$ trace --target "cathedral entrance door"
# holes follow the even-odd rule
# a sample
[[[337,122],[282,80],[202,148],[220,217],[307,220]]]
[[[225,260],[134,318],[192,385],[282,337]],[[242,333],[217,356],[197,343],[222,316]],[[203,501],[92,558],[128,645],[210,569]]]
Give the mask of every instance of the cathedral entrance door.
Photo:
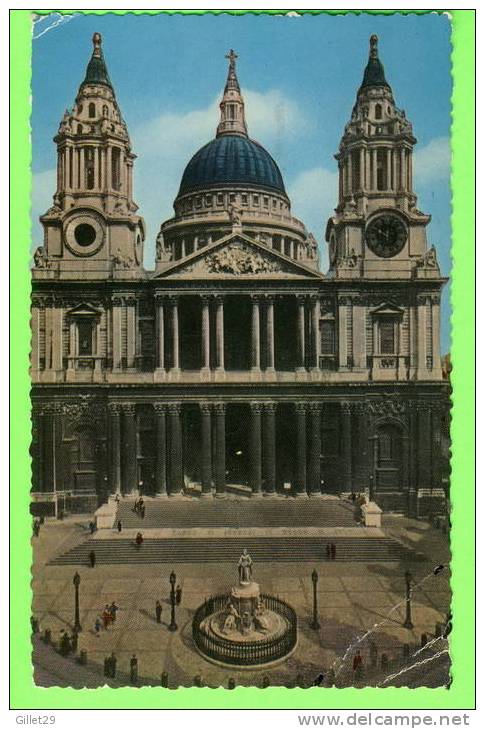
[[[230,484],[247,486],[249,481],[249,442],[250,416],[249,407],[246,405],[233,404],[226,407],[226,483]]]
[[[401,430],[398,426],[386,424],[380,427],[377,432],[377,448],[375,469],[376,473],[376,490],[382,492],[397,491],[402,490],[402,434]]]

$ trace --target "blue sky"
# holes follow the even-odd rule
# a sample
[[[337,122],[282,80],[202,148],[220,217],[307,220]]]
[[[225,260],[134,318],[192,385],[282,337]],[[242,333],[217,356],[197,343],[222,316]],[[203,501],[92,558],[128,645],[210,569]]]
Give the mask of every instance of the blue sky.
[[[43,234],[37,217],[50,205],[55,186],[56,149],[52,141],[65,108],[71,107],[92,51],[91,38],[94,31],[102,32],[105,60],[138,158],[135,163],[135,198],[147,223],[145,266],[153,269],[155,239],[161,222],[172,215],[172,205],[185,166],[196,150],[214,136],[218,120],[218,105],[226,77],[228,48],[234,48],[238,54],[238,74],[245,99],[249,134],[267,148],[280,166],[294,212],[322,244],[322,268],[328,266],[322,232],[336,202],[337,186],[335,154],[367,61],[369,35],[379,35],[379,53],[398,105],[405,110],[417,138],[414,180],[419,209],[432,215],[427,239],[437,247],[442,273],[450,275],[450,222],[449,149],[451,80],[450,71],[450,22],[444,15],[357,15],[285,17],[265,16],[184,16],[76,15],[52,28],[59,16],[50,16],[35,23],[33,33],[32,108],[32,195],[33,245],[39,245]],[[443,309],[443,351],[449,350],[449,295],[446,291]]]

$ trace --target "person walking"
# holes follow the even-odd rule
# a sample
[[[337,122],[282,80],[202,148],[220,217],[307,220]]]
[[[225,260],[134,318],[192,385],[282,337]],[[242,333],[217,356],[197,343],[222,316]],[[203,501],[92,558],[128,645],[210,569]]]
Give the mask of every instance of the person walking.
[[[133,654],[131,659],[130,662],[130,683],[134,685],[137,683],[138,679],[138,660],[136,656],[136,654]]]
[[[117,525],[117,529],[120,534],[122,530],[122,524],[121,520],[118,520]]]
[[[176,586],[175,595],[175,601],[177,606],[180,606],[182,599],[182,589],[180,585],[178,585]]]
[[[89,561],[91,568],[94,568],[96,563],[96,555],[93,549],[89,553]]]
[[[162,606],[159,600],[158,601],[157,599],[155,607],[156,621],[159,625],[161,623],[162,611]]]
[[[145,507],[143,504],[140,508],[140,516],[143,520],[145,517]]]
[[[102,622],[99,616],[97,616],[96,619],[94,626],[95,633],[97,638],[101,637],[100,636],[100,631],[102,626]]]
[[[119,608],[113,600],[110,606],[109,605],[109,610],[111,618],[111,622],[115,623],[117,615],[117,610],[118,612]]]
[[[102,616],[103,622],[103,626],[105,630],[108,630],[109,625],[111,621],[111,616],[110,609],[108,604],[106,604]]]

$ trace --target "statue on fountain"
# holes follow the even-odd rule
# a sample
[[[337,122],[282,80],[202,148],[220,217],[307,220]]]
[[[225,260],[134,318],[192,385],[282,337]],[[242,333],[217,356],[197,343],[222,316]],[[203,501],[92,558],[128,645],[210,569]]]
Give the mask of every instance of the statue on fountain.
[[[238,566],[239,581],[241,585],[246,585],[252,583],[252,566],[253,562],[251,557],[247,551],[247,549],[243,549],[243,552],[239,559]]]

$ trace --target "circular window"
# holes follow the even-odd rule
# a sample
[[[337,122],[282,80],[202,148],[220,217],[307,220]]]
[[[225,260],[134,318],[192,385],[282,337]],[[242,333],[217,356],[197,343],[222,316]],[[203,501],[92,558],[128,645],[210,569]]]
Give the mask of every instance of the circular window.
[[[96,232],[93,226],[86,223],[82,223],[77,225],[74,232],[75,239],[78,245],[85,247],[89,246],[93,244],[96,238]]]
[[[78,214],[66,222],[64,232],[66,245],[75,255],[82,256],[90,256],[97,252],[103,244],[104,240],[104,224],[98,217],[92,214]]]

